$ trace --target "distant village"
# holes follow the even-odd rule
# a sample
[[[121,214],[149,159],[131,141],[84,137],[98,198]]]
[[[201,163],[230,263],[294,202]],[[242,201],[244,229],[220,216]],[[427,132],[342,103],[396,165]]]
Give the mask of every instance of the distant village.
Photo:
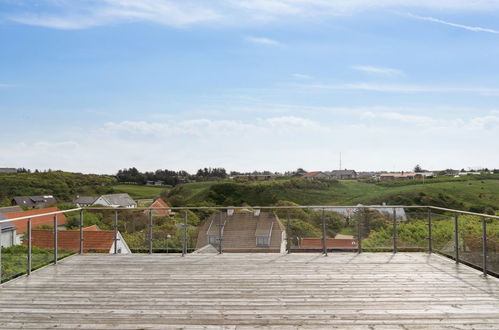
[[[67,230],[68,218],[62,213],[55,216],[51,214],[62,210],[56,206],[58,202],[54,196],[46,195],[44,196],[17,196],[12,198],[10,207],[0,207],[0,220],[14,220],[18,218],[31,217],[32,235],[32,245],[41,248],[53,248],[53,236],[52,231],[46,229],[57,227],[59,238],[59,248],[71,251],[79,251],[79,232],[74,230]],[[101,230],[96,224],[83,228],[85,238],[85,252],[91,252],[110,253],[114,252],[114,243],[118,241],[117,252],[123,254],[132,253],[121,233],[117,232],[118,240],[115,240],[115,233],[111,230]],[[73,202],[76,207],[89,207],[128,208],[132,209],[137,207],[137,202],[125,193],[97,196],[78,196]],[[26,245],[26,235],[28,228],[28,219],[9,222],[0,223],[1,232],[0,241],[2,247],[6,248],[17,245]],[[161,216],[169,216],[171,211],[166,202],[159,198],[155,198],[145,212],[150,213],[152,217]]]

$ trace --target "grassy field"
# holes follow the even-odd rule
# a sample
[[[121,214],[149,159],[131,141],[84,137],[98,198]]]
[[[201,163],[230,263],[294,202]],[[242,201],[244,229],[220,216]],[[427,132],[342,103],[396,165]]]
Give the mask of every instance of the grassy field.
[[[209,182],[186,184],[176,189],[175,194],[182,196],[187,204],[198,204],[204,202],[217,202],[213,198],[214,192],[226,184],[228,189],[226,193],[227,203],[232,202],[231,197],[237,196],[237,200],[253,205],[269,205],[279,200],[287,200],[303,205],[340,205],[379,204],[384,202],[388,204],[423,205],[432,205],[450,207],[469,210],[491,207],[499,210],[499,180],[478,180],[447,182],[440,182],[401,186],[388,187],[371,183],[359,182],[355,180],[344,180],[329,187],[311,188],[305,188],[301,187],[295,188],[282,185],[283,181],[256,183],[239,184],[215,182]],[[219,197],[218,204],[222,203]]]
[[[151,199],[158,196],[162,191],[172,189],[168,187],[145,186],[139,185],[129,185],[122,184],[113,186],[112,187],[116,193],[127,193],[134,199]]]
[[[499,180],[493,179],[448,182],[437,182],[421,184],[388,186],[350,180],[344,180],[328,186],[313,186],[290,185],[291,180],[283,180],[268,182],[255,182],[243,184],[236,184],[229,181],[221,181],[190,183],[178,186],[173,191],[173,196],[181,197],[184,204],[197,205],[208,203],[212,204],[237,205],[243,203],[254,205],[270,205],[280,200],[290,201],[303,205],[339,205],[380,204],[384,202],[388,204],[421,205],[432,205],[478,211],[490,207],[494,209],[499,209]],[[112,188],[117,192],[129,193],[134,199],[149,199],[159,195],[161,191],[172,188],[131,185],[116,185]]]

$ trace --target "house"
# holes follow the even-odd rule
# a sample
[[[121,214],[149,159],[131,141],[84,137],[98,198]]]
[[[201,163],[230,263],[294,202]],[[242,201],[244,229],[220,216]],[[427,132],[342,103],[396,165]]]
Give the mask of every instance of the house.
[[[164,185],[164,181],[158,180],[159,181],[148,180],[147,182],[146,180],[146,185],[149,186],[162,186]]]
[[[44,196],[19,196],[13,197],[12,201],[11,199],[11,204],[15,206],[16,205],[29,208],[33,208],[37,207],[44,208],[48,206],[55,205],[57,202],[55,198],[51,195],[46,195]]]
[[[301,178],[306,179],[312,179],[327,180],[332,178],[327,174],[327,173],[319,171],[315,171],[313,172],[309,172],[301,176]]]
[[[17,240],[17,236],[16,232],[17,228],[12,222],[0,222],[0,247],[2,247],[6,248],[18,244]],[[0,215],[0,221],[5,220],[7,219],[1,214]]]
[[[171,214],[171,210],[167,203],[161,198],[156,198],[150,207],[152,210],[151,212],[153,216],[168,216]],[[149,209],[143,212],[149,214]]]
[[[358,240],[353,238],[326,238],[326,246],[328,251],[336,250],[337,251],[358,251]],[[323,250],[323,238],[301,238],[299,242],[299,249],[310,250]]]
[[[98,197],[92,205],[95,206],[99,205],[102,206],[107,206],[115,208],[137,208],[137,203],[126,193],[122,193],[120,194],[115,194],[103,195]]]
[[[86,207],[91,206],[97,201],[98,197],[90,196],[77,196],[77,198],[72,202],[79,207]]]
[[[284,226],[275,214],[267,212],[262,212],[258,209],[251,211],[233,212],[235,211],[229,208],[228,212],[221,212],[213,214],[202,222],[199,230],[196,249],[201,249],[208,245],[218,247],[220,240],[220,232],[222,240],[222,247],[224,252],[268,252],[281,253],[285,252],[286,246],[286,235]]]
[[[376,211],[386,216],[391,217],[393,216],[393,212],[395,209],[395,215],[398,221],[408,221],[407,215],[403,207],[384,207],[385,204],[382,205],[370,205],[375,207],[367,207],[371,211]],[[330,211],[338,213],[342,215],[346,218],[350,218],[354,216],[359,209],[360,208],[354,207],[328,207],[323,209],[326,211]],[[318,209],[313,209],[317,211],[322,211],[322,208]]]
[[[461,177],[469,175],[481,175],[482,173],[483,172],[474,171],[476,172],[471,171],[469,172],[461,172],[457,173],[454,177]]]
[[[15,168],[0,168],[0,173],[17,173],[17,169]]]
[[[83,252],[98,253],[114,253],[115,234],[114,231],[103,231],[94,225],[83,229]],[[78,252],[80,248],[80,234],[79,230],[62,230],[58,232],[58,240],[57,240],[59,249]],[[53,248],[54,244],[54,233],[50,230],[32,230],[32,245],[41,248]],[[119,231],[117,234],[118,240],[117,253],[122,254],[129,254],[132,252]],[[26,241],[23,245],[27,245]]]
[[[419,179],[434,178],[435,176],[434,172],[416,172],[414,176],[415,179]]]
[[[330,172],[325,172],[333,179],[339,180],[346,179],[355,179],[357,178],[357,174],[355,170],[350,170],[344,169],[346,170],[334,170]]]
[[[19,212],[24,210],[19,206],[10,206],[8,207],[0,207],[0,215],[5,215],[3,214],[14,212]]]
[[[401,172],[399,173],[384,173],[380,175],[380,179],[381,181],[400,180],[407,180],[414,179],[416,178],[416,174],[412,172]]]
[[[2,215],[7,219],[13,219],[23,217],[33,216],[60,211],[60,209],[56,207],[51,208],[39,209],[24,211],[10,212]],[[31,218],[31,222],[32,230],[38,227],[43,226],[49,226],[53,227],[54,223],[54,219],[55,215],[48,215],[44,216],[35,217]],[[20,220],[13,222],[16,227],[16,240],[15,245],[20,244],[23,237],[27,230],[28,223],[28,219]],[[59,229],[64,229],[67,222],[67,219],[63,213],[57,215],[57,225]]]

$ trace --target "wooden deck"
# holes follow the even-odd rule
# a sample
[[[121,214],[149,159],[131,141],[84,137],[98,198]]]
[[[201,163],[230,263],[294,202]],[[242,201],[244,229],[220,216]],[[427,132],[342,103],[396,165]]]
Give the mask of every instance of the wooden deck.
[[[85,255],[68,258],[56,266],[49,266],[34,273],[28,278],[22,278],[8,283],[0,289],[0,328],[111,328],[115,329],[148,328],[252,328],[256,327],[282,329],[296,328],[387,329],[456,328],[499,328],[499,281],[494,278],[483,279],[479,272],[463,265],[456,266],[453,262],[438,256],[419,253],[366,253],[359,255],[348,253],[336,253],[325,257],[315,254],[241,254],[173,256],[157,255]]]

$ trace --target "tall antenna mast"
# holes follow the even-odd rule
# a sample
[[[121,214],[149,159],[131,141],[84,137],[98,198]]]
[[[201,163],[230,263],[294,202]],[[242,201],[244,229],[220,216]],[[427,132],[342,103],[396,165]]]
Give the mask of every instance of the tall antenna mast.
[[[339,165],[339,170],[342,170],[342,162],[341,153],[340,151]]]

